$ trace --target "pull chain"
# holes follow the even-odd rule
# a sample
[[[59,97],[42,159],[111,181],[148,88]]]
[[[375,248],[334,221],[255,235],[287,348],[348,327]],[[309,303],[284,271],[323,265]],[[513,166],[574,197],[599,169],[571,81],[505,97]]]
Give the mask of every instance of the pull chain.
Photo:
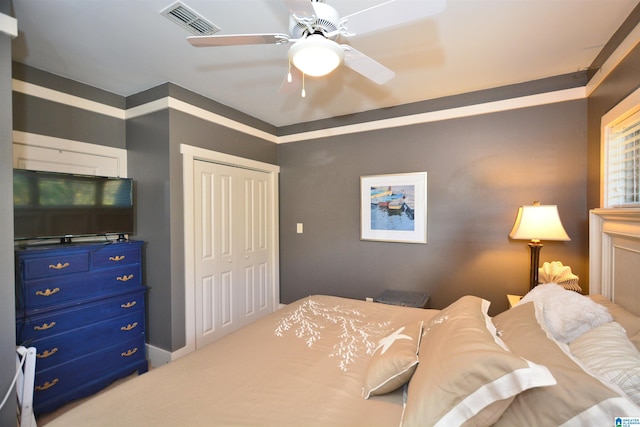
[[[306,74],[302,73],[302,88],[301,95],[304,99],[306,97],[305,84],[305,75]]]

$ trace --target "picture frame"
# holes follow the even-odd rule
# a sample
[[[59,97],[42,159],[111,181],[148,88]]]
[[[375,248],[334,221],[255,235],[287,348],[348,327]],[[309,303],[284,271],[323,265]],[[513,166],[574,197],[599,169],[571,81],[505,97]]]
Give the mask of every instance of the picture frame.
[[[427,240],[427,172],[408,173],[361,176],[361,240],[426,244]]]

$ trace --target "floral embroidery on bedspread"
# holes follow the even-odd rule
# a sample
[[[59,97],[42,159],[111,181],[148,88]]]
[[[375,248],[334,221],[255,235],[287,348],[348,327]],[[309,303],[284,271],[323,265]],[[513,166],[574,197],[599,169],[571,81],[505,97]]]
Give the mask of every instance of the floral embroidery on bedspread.
[[[363,354],[371,354],[375,351],[379,337],[388,334],[391,330],[389,321],[381,322],[375,322],[367,321],[366,316],[356,309],[340,305],[329,305],[309,299],[302,303],[293,311],[279,320],[274,334],[281,337],[288,333],[294,333],[296,337],[304,340],[308,347],[312,348],[322,337],[321,332],[328,328],[338,334],[339,342],[333,346],[329,357],[337,358],[339,367],[343,371],[347,371],[350,364],[354,362],[356,358]]]

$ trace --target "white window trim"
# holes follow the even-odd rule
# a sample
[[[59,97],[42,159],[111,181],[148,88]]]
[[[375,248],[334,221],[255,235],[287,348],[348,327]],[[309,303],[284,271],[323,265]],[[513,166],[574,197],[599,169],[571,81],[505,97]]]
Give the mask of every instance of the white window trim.
[[[609,129],[634,114],[640,111],[640,87],[606,113],[601,120],[601,168],[600,191],[600,207],[606,207],[607,199],[608,198],[606,184],[608,157],[607,142]]]

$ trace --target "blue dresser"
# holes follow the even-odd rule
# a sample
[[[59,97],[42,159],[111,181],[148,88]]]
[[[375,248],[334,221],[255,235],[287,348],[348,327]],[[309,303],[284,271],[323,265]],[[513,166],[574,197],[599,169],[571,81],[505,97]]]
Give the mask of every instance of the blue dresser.
[[[45,247],[36,246],[16,249],[16,312],[17,344],[36,347],[37,353],[34,398],[34,411],[38,414],[49,412],[69,401],[92,394],[118,379],[136,371],[140,374],[149,370],[145,353],[145,293],[147,288],[142,284],[142,241],[60,245]]]

